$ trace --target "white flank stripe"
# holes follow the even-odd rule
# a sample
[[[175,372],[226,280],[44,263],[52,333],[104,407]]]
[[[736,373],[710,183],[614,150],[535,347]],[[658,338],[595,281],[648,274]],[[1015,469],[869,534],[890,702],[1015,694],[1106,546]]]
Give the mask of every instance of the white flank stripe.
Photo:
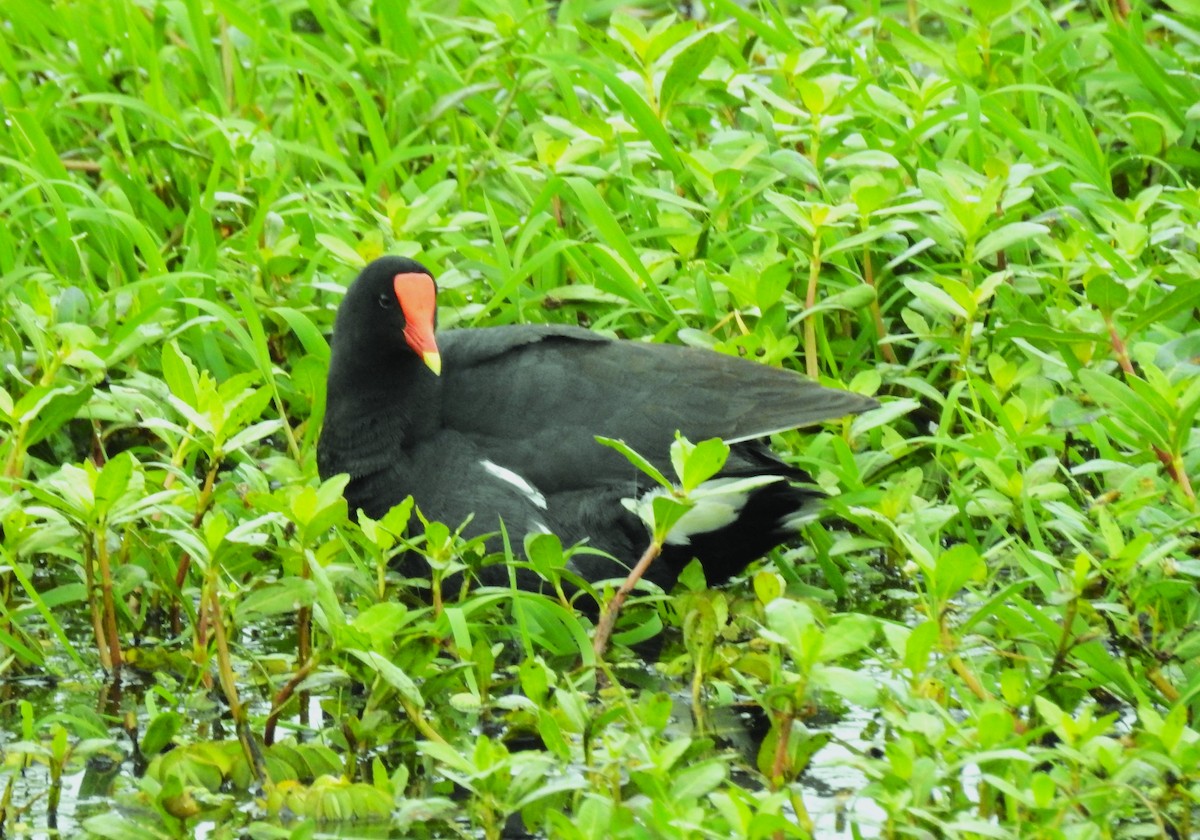
[[[548,507],[544,495],[525,479],[516,473],[489,460],[483,460],[479,463],[493,476],[508,483],[522,492],[534,505],[544,510]]]

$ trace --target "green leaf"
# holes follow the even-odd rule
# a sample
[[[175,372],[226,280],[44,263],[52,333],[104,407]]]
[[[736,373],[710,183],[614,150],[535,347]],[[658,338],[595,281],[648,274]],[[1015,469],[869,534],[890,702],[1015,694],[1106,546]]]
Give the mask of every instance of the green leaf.
[[[78,390],[68,389],[57,389],[41,404],[29,425],[29,429],[24,441],[26,449],[40,442],[59,430],[69,421],[76,418],[92,396],[94,389],[89,385]],[[25,401],[21,399],[14,408],[14,414],[20,412]],[[22,419],[29,418],[26,413]]]
[[[675,143],[657,116],[642,96],[615,74],[599,64],[577,56],[555,56],[544,61],[575,67],[603,83],[618,101],[627,116],[636,128],[648,139],[666,166],[679,178],[683,178],[686,171],[676,149]]]
[[[904,279],[904,285],[912,294],[936,312],[947,314],[953,317],[965,319],[969,317],[968,311],[947,292],[928,282],[912,279]]]
[[[270,308],[270,313],[279,317],[286,322],[303,346],[306,352],[327,364],[330,353],[328,343],[318,327],[303,313],[293,308],[284,306]]]
[[[566,563],[561,542],[556,535],[548,533],[532,533],[526,535],[524,548],[526,556],[539,574],[543,577],[549,579],[554,575],[561,573]]]
[[[814,684],[830,691],[848,701],[864,708],[875,707],[879,701],[879,680],[870,674],[857,670],[833,666],[822,666],[814,672],[813,678]]]
[[[937,555],[930,583],[935,595],[942,604],[958,593],[969,580],[977,578],[985,571],[983,559],[973,546],[964,543],[953,546]]]
[[[664,488],[673,489],[674,485],[655,467],[645,458],[622,441],[601,436],[595,436],[597,442],[621,453],[638,469]]]
[[[268,584],[253,590],[238,600],[235,610],[235,618],[241,624],[247,624],[259,618],[292,613],[301,607],[311,605],[314,601],[316,588],[312,581],[296,577],[289,577],[277,582]]]
[[[155,715],[147,725],[140,746],[143,757],[151,758],[163,751],[171,742],[180,729],[184,719],[180,713],[173,711],[166,711]]]
[[[474,774],[476,767],[452,745],[429,741],[418,741],[416,745],[419,752],[427,756],[450,770],[465,774]]]
[[[387,683],[397,690],[409,703],[419,709],[424,708],[424,700],[417,685],[401,668],[375,652],[350,649],[345,651],[360,660],[371,669]]]
[[[765,606],[783,595],[784,589],[783,581],[777,573],[765,570],[756,573],[753,578],[753,588],[758,601]]]
[[[342,262],[355,268],[365,267],[366,261],[353,246],[332,235],[323,233],[315,235],[317,242]]]
[[[815,648],[819,650],[821,643],[820,633],[813,610],[805,603],[788,598],[777,598],[766,605],[765,610],[767,628],[786,644],[793,658],[799,662],[809,659]]]
[[[677,432],[676,439],[671,445],[670,454],[673,466],[685,493],[689,493],[713,476],[724,466],[729,454],[729,445],[717,438],[709,439],[693,445]]]
[[[711,792],[726,780],[728,771],[724,760],[710,759],[699,763],[686,766],[674,773],[671,778],[670,797],[673,804],[682,806]]]
[[[172,393],[191,408],[199,409],[198,398],[198,374],[194,363],[180,350],[176,341],[172,340],[164,344],[161,353],[161,365],[164,380]]]
[[[706,30],[693,37],[693,41],[677,53],[663,79],[659,99],[659,109],[661,114],[666,115],[680,95],[694,84],[716,55],[719,45],[718,37],[713,30]]]
[[[1104,273],[1094,277],[1087,283],[1086,292],[1088,301],[1100,311],[1106,318],[1110,318],[1117,311],[1125,306],[1129,298],[1129,293],[1126,287],[1112,278],[1110,274]]]
[[[777,208],[791,222],[807,236],[812,237],[816,235],[818,226],[813,217],[813,211],[814,205],[802,202],[792,196],[774,191],[768,191],[763,194],[764,198]]]
[[[373,640],[382,646],[386,646],[389,640],[394,638],[399,631],[412,620],[412,614],[406,606],[393,602],[380,602],[372,605],[358,614],[352,623],[354,628],[371,636]]]
[[[1013,222],[998,229],[983,237],[975,246],[974,255],[976,260],[983,261],[997,253],[1026,242],[1037,236],[1044,235],[1049,232],[1048,228],[1041,224],[1030,222]]]
[[[819,657],[821,662],[830,662],[861,650],[873,642],[878,630],[878,620],[873,617],[856,613],[848,613],[835,619],[826,627]]]
[[[764,15],[762,9],[749,7],[737,0],[709,0],[713,7],[724,16],[732,17],[746,30],[754,33],[774,49],[784,53],[797,49],[800,43],[787,25],[770,26],[770,20],[780,23],[773,15]]]
[[[94,490],[94,516],[98,521],[106,518],[113,505],[126,492],[133,472],[133,457],[127,450],[109,460],[102,469],[96,478]]]
[[[89,817],[83,821],[82,826],[89,835],[114,840],[162,840],[162,833],[138,823],[136,819],[121,811],[109,810]]]
[[[665,320],[683,323],[668,303],[619,223],[593,184],[582,178],[570,177],[565,179],[591,222],[599,231],[603,241],[619,255],[627,267],[642,282],[637,294],[642,305],[654,311]],[[654,302],[644,296],[647,291]]]
[[[789,321],[789,325],[793,326],[800,323],[807,318],[819,312],[840,310],[852,312],[867,306],[876,299],[876,290],[865,283],[859,283],[832,295],[817,302],[813,307],[805,309]]]
[[[244,428],[226,441],[224,445],[224,450],[226,454],[239,451],[252,443],[274,434],[283,427],[283,420],[274,419],[260,422]]]
[[[929,658],[940,638],[940,629],[937,622],[932,620],[927,620],[916,626],[904,641],[903,654],[903,665],[913,674],[923,674],[929,666]]]
[[[1078,373],[1079,380],[1088,394],[1098,403],[1112,413],[1114,418],[1142,437],[1145,442],[1170,451],[1170,433],[1165,419],[1155,412],[1151,405],[1131,388],[1114,377],[1088,368],[1083,368]]]
[[[651,524],[655,541],[660,544],[665,543],[672,529],[693,506],[690,502],[665,494],[653,497],[651,507],[653,518]]]

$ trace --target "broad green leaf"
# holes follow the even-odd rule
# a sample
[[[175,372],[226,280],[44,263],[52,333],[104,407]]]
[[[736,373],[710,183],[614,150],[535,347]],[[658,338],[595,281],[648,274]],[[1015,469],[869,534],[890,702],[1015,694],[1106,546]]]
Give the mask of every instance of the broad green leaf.
[[[105,519],[112,507],[128,488],[133,471],[133,456],[127,451],[121,453],[107,462],[96,477],[94,492],[95,505],[94,514],[97,520]]]
[[[706,440],[696,444],[691,443],[677,433],[676,439],[671,446],[670,453],[673,467],[685,493],[689,493],[713,476],[724,466],[729,454],[729,446],[717,438]]]
[[[756,573],[753,578],[753,586],[756,597],[761,604],[765,605],[782,596],[784,589],[783,581],[777,573],[763,570]]]
[[[869,708],[876,706],[879,700],[879,681],[869,673],[835,666],[822,666],[814,671],[814,683],[830,691],[848,701],[862,707]]]
[[[815,642],[818,649],[820,645],[819,631],[814,614],[808,605],[790,598],[778,598],[765,605],[766,627],[788,646],[793,657],[798,660],[807,658],[814,652],[808,649]]]
[[[389,640],[394,639],[398,631],[413,621],[413,613],[403,604],[392,602],[381,602],[372,605],[358,614],[352,623],[356,629],[368,634],[378,643],[386,646]]]
[[[283,421],[276,419],[259,422],[243,429],[225,442],[224,450],[227,454],[239,451],[251,443],[255,442],[276,433],[283,427]]]
[[[78,417],[93,395],[92,386],[88,385],[78,390],[70,389],[56,389],[40,407],[31,422],[26,414],[22,417],[30,424],[24,442],[27,449],[40,442],[61,429],[67,422]],[[22,410],[22,399],[14,409],[14,413]]]
[[[1085,368],[1078,371],[1078,378],[1088,394],[1098,403],[1112,413],[1113,418],[1139,434],[1147,444],[1153,444],[1165,450],[1170,450],[1170,433],[1165,419],[1155,412],[1149,403],[1128,386],[1111,375]]]
[[[983,570],[983,561],[978,552],[973,546],[963,543],[954,546],[938,554],[936,560],[930,585],[940,602],[945,602],[958,593],[961,588],[970,580],[979,578]]]
[[[937,621],[927,620],[916,626],[905,641],[903,653],[903,664],[913,675],[924,674],[929,665],[929,657],[940,639],[940,631]]]
[[[831,662],[867,647],[873,642],[878,630],[878,621],[873,617],[856,613],[847,613],[836,618],[826,627],[819,657],[821,662]]]
[[[476,769],[469,759],[455,747],[448,744],[429,741],[418,741],[416,744],[418,751],[452,771],[467,774],[473,774]]]
[[[704,30],[676,55],[663,79],[659,99],[659,109],[661,114],[666,115],[680,95],[693,85],[715,56],[719,46],[719,37],[713,30]]]
[[[917,225],[914,221],[903,218],[892,218],[882,221],[877,221],[861,232],[847,237],[839,237],[823,249],[823,256],[828,257],[839,252],[858,250],[879,240],[891,237],[896,237],[917,229]]]
[[[329,345],[319,328],[303,313],[293,308],[285,306],[278,306],[269,310],[272,314],[276,315],[286,322],[304,347],[306,352],[327,363],[329,358]]]
[[[566,563],[561,542],[556,535],[548,533],[532,533],[526,535],[524,549],[526,557],[542,577],[549,578],[563,569]]]
[[[314,599],[315,587],[312,581],[296,577],[289,577],[274,583],[271,583],[253,590],[240,598],[235,609],[235,619],[243,625],[262,617],[293,613],[301,607],[312,605]]]
[[[719,786],[727,778],[728,770],[725,762],[716,758],[683,767],[672,775],[670,797],[675,804],[684,804],[704,796]]]
[[[174,711],[165,711],[154,716],[147,725],[140,746],[143,757],[151,758],[164,750],[183,726],[184,716]]]
[[[1108,273],[1094,276],[1086,285],[1086,292],[1088,301],[1107,317],[1111,317],[1114,313],[1125,306],[1129,298],[1129,293],[1125,286],[1113,279]]]

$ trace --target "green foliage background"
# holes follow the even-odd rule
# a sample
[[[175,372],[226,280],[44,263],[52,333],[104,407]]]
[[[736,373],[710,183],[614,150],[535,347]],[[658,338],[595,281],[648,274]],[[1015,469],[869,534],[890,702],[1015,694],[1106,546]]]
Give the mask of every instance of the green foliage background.
[[[107,837],[187,835],[201,818],[220,836],[310,836],[316,821],[372,820],[389,831],[582,837],[828,835],[833,805],[805,786],[840,717],[868,722],[843,759],[861,773],[842,816],[865,836],[1184,837],[1196,832],[1200,542],[1197,538],[1200,172],[1200,8],[1195,1],[754,4],[708,0],[685,15],[663,3],[528,3],[4,0],[0,19],[0,607],[0,831],[18,836],[57,819],[63,779],[83,778],[72,824]],[[628,338],[695,343],[795,369],[882,399],[880,411],[776,443],[831,493],[830,515],[730,588],[709,591],[693,573],[672,596],[645,597],[625,611],[610,664],[591,658],[590,623],[556,591],[564,549],[549,538],[527,548],[549,594],[448,590],[398,578],[387,562],[400,544],[425,552],[441,575],[495,559],[437,526],[417,541],[403,535],[404,510],[380,522],[349,523],[337,480],[320,486],[314,462],[332,317],[345,284],[365,261],[387,252],[420,257],[440,277],[443,327],[569,321]],[[766,734],[743,747],[718,721],[732,709],[757,718]],[[628,646],[662,633],[664,657],[650,668]]]

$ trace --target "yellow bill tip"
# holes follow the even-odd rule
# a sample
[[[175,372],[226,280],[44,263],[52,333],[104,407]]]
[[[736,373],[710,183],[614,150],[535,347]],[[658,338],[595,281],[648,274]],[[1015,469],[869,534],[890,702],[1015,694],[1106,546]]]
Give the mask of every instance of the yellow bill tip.
[[[422,360],[433,373],[440,376],[442,366],[440,353],[435,351],[430,351],[422,354]]]

